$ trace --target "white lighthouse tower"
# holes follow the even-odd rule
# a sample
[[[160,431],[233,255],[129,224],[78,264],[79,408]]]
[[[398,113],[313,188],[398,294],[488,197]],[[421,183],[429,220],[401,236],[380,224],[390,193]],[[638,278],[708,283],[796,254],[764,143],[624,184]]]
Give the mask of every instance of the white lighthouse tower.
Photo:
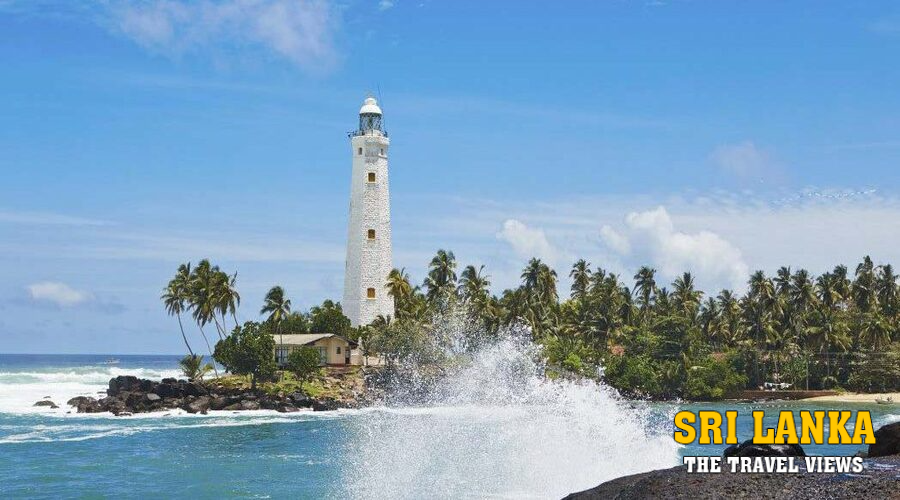
[[[389,139],[383,127],[382,111],[373,97],[368,97],[360,109],[358,129],[350,134],[352,155],[352,169],[350,207],[343,302],[343,310],[353,326],[368,325],[379,315],[394,316],[394,302],[385,285],[392,266],[391,224],[387,158],[389,145]]]

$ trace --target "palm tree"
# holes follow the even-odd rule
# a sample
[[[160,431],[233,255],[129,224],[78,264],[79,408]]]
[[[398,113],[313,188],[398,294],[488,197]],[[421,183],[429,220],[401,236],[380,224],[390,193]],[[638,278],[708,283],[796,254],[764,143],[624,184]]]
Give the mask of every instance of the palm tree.
[[[404,311],[408,308],[410,298],[413,292],[409,277],[404,268],[400,269],[393,268],[389,273],[385,285],[389,294],[394,300],[394,317],[399,318]]]
[[[222,317],[223,329],[225,325],[225,317],[226,313],[230,315],[235,323],[235,327],[239,327],[236,315],[236,309],[240,304],[241,298],[239,293],[236,288],[237,273],[231,276],[221,273],[217,290],[218,299],[217,301],[219,311]]]
[[[187,302],[189,298],[190,264],[186,263],[179,266],[175,276],[168,284],[161,297],[169,315],[175,315],[178,321],[183,340],[192,358],[194,353],[186,337],[181,318],[181,313],[185,311]]]
[[[591,277],[590,264],[583,259],[580,259],[575,262],[568,276],[573,280],[571,287],[571,298],[578,300],[584,300],[587,294],[591,281]]]
[[[635,284],[634,292],[638,293],[640,310],[643,318],[646,322],[650,310],[651,302],[651,296],[655,293],[656,289],[655,275],[656,270],[647,266],[642,266],[634,276]]]
[[[860,342],[866,345],[871,349],[877,351],[881,350],[891,343],[891,328],[889,323],[878,313],[869,313],[864,316],[862,327],[860,334]]]
[[[190,280],[190,301],[192,314],[202,331],[204,326],[211,321],[215,323],[220,339],[224,339],[224,331],[218,321],[216,314],[218,310],[217,299],[217,288],[219,284],[218,267],[213,267],[207,259],[202,259],[192,272]]]
[[[897,278],[890,263],[879,267],[879,271],[875,285],[876,296],[878,302],[881,307],[881,314],[890,321],[895,321],[900,310],[900,295],[898,295]]]
[[[264,299],[264,304],[260,311],[260,314],[268,314],[267,320],[274,326],[276,331],[279,335],[279,349],[284,357],[285,355],[283,347],[283,334],[281,331],[281,322],[291,313],[291,301],[285,297],[284,289],[280,286],[273,286],[267,293]],[[278,361],[283,362],[283,359]]]
[[[455,288],[457,277],[455,270],[457,265],[455,257],[452,251],[447,251],[440,249],[430,262],[429,267],[429,272],[424,283],[427,297],[431,302],[436,302],[440,299],[448,297]]]
[[[468,265],[462,272],[460,276],[459,285],[460,294],[464,301],[471,303],[482,303],[490,297],[489,291],[490,281],[488,276],[484,274],[484,264],[477,269],[472,265]]]
[[[673,282],[673,298],[680,313],[692,323],[695,321],[698,308],[703,294],[701,291],[695,290],[694,279],[690,272],[685,272]]]
[[[869,256],[865,256],[863,262],[858,265],[856,269],[856,279],[852,282],[851,289],[851,295],[855,305],[859,312],[863,313],[867,313],[872,309],[876,302],[875,287],[875,271],[873,262]]]

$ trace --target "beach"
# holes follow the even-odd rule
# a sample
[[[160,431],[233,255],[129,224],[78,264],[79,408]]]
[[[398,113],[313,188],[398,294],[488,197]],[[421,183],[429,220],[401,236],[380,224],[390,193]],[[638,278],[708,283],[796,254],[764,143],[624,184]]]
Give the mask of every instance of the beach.
[[[890,392],[888,393],[847,393],[834,395],[813,397],[804,399],[801,401],[831,403],[876,403],[876,400],[892,400],[897,407],[900,407],[900,392]]]

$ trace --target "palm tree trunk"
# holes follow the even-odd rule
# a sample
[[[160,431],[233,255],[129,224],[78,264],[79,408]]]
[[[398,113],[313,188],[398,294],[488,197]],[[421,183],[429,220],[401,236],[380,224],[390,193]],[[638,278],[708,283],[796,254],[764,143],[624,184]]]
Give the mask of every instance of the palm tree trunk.
[[[182,322],[180,317],[180,313],[176,313],[176,314],[183,339],[188,350],[190,355],[194,358],[194,353],[187,339],[184,331]]]
[[[220,340],[224,340],[224,334],[222,326],[220,326],[217,316],[213,312],[212,316],[220,338]]]
[[[213,357],[213,351],[208,341],[208,339],[202,327],[198,325],[205,342],[208,348],[211,357]],[[213,360],[213,366],[215,373],[217,379],[219,376],[214,357]]]
[[[277,332],[278,330],[279,336],[279,341],[280,345],[279,347],[282,353],[284,353],[283,340],[283,334],[281,331],[280,322],[279,322],[276,327]],[[282,369],[280,373],[280,379],[283,383],[284,377],[284,369]]]

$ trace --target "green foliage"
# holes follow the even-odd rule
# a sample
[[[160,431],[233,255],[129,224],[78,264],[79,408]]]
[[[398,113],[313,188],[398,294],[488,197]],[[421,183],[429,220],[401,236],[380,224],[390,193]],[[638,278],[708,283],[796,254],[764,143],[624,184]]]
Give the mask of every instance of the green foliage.
[[[312,376],[318,372],[320,358],[318,349],[306,346],[292,350],[288,356],[286,369],[293,374],[300,383],[301,389],[304,382],[308,381]]]
[[[231,334],[218,342],[215,347],[214,359],[232,373],[240,375],[250,375],[254,390],[259,380],[268,380],[274,377],[276,369],[274,355],[275,341],[267,323],[248,322],[235,328]]]
[[[310,309],[310,331],[314,333],[332,333],[347,337],[351,334],[351,321],[343,314],[341,304],[326,299],[321,306],[315,306]]]
[[[180,360],[179,362],[183,375],[189,380],[193,381],[198,380],[202,380],[204,376],[213,370],[213,365],[209,363],[203,364],[203,356],[199,355],[187,355]]]
[[[308,315],[300,312],[292,312],[285,317],[279,325],[280,331],[286,334],[295,334],[310,333],[310,323]]]
[[[683,397],[692,400],[710,401],[726,398],[735,398],[747,383],[747,377],[737,372],[729,361],[724,359],[719,360],[709,356],[686,370],[686,378],[684,384]]]

